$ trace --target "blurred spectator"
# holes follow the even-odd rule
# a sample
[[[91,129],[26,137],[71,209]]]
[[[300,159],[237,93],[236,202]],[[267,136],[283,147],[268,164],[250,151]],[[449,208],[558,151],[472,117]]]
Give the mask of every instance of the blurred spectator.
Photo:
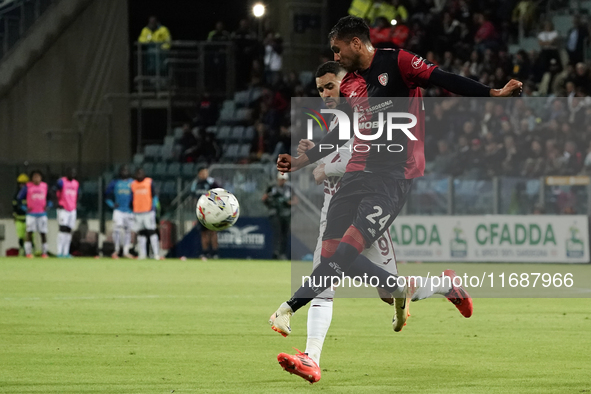
[[[167,27],[166,27],[161,24],[156,16],[150,16],[147,26],[143,28],[137,42],[144,44],[159,44],[154,46],[164,50],[170,49],[171,35]]]
[[[445,12],[443,15],[442,25],[441,29],[443,34],[439,38],[439,44],[441,47],[441,51],[452,51],[457,43],[459,42],[461,35],[461,26],[459,21],[453,17],[451,13]]]
[[[591,94],[591,77],[588,66],[584,63],[580,62],[575,65],[574,74],[571,78],[572,82],[574,82],[575,87],[583,90],[583,94],[587,95]]]
[[[570,140],[565,143],[563,158],[564,163],[563,168],[563,175],[575,175],[582,169],[583,161],[582,156],[580,152],[577,152],[576,143]]]
[[[231,38],[235,44],[236,54],[236,80],[237,90],[242,90],[246,88],[250,80],[249,78],[251,73],[252,62],[257,55],[257,50],[258,44],[256,34],[251,29],[247,19],[242,19],[237,30],[232,33]]]
[[[209,176],[209,169],[206,167],[200,167],[198,170],[197,176],[191,184],[190,191],[193,197],[195,206],[200,197],[206,194],[209,190],[222,187],[215,181],[215,179]],[[218,243],[217,232],[207,229],[199,223],[196,223],[200,230],[202,251],[200,258],[205,261],[209,258],[218,259]]]
[[[194,162],[196,158],[197,148],[198,150],[198,142],[192,132],[191,125],[188,123],[184,123],[182,127],[183,133],[178,143],[181,147],[181,153],[180,158],[181,162]]]
[[[533,27],[536,20],[536,5],[534,1],[530,0],[521,0],[516,6],[513,11],[512,16],[512,22],[517,29],[520,25],[523,27],[524,33],[527,36],[530,31]],[[517,33],[517,31],[513,32]],[[517,36],[517,34],[513,35]]]
[[[514,138],[512,135],[505,135],[504,140],[502,168],[503,175],[512,176],[516,176],[518,168],[518,153]]]
[[[467,156],[467,170],[464,175],[465,175],[467,179],[480,179],[484,177],[486,173],[486,165],[485,161],[484,152],[482,146],[481,139],[475,138],[471,140],[470,150]]]
[[[408,40],[410,28],[402,21],[398,23],[393,27],[392,36],[392,41],[393,45],[397,48],[405,48],[407,40]]]
[[[453,173],[454,168],[456,164],[456,155],[450,151],[448,142],[444,140],[439,140],[437,143],[438,151],[437,155],[433,161],[430,164],[433,173],[441,175],[449,175]]]
[[[543,29],[538,35],[538,42],[540,46],[541,50],[539,57],[541,63],[542,63],[544,71],[548,71],[550,66],[550,60],[553,59],[560,60],[560,56],[558,50],[558,42],[559,36],[558,32],[554,28],[554,24],[550,21],[545,21]]]
[[[143,28],[137,41],[142,45],[142,50],[144,53],[145,74],[149,76],[160,76],[165,74],[165,62],[172,38],[168,28],[160,24],[156,16],[151,16],[146,27]]]
[[[219,21],[215,23],[215,28],[208,34],[207,41],[213,44],[205,46],[204,52],[205,68],[205,74],[209,76],[205,80],[205,86],[207,90],[211,92],[225,89],[226,78],[228,70],[227,69],[227,51],[228,46],[223,43],[230,41],[230,34],[225,30],[223,22]]]
[[[478,28],[474,37],[474,41],[477,45],[478,52],[483,52],[487,49],[493,49],[497,47],[498,43],[497,41],[499,37],[497,30],[494,26],[483,13],[478,13],[474,15],[476,26],[477,24]]]
[[[573,18],[573,27],[568,32],[566,38],[566,49],[569,56],[569,64],[573,65],[584,61],[584,48],[589,34],[587,26],[583,24],[580,15],[575,15]]]
[[[229,41],[230,39],[230,34],[224,28],[224,23],[221,21],[217,21],[214,30],[211,31],[208,35],[207,40],[216,42],[217,41]]]
[[[200,128],[197,140],[197,151],[196,149],[197,161],[202,162],[206,162],[209,164],[216,162],[221,157],[222,151],[220,147],[214,134],[210,132],[207,132],[205,128]]]
[[[520,49],[516,54],[513,60],[513,68],[512,77],[522,81],[527,79],[531,73],[531,66],[529,58],[526,51]]]
[[[392,35],[392,26],[386,18],[381,16],[377,18],[375,23],[375,27],[370,28],[370,39],[373,46],[377,48],[388,48],[393,46]]]
[[[531,143],[530,152],[524,164],[523,169],[520,175],[522,176],[534,178],[543,175],[544,169],[544,163],[543,152],[541,143],[537,140],[533,140]]]
[[[218,118],[219,112],[215,101],[211,99],[209,92],[205,92],[199,103],[199,106],[197,110],[197,115],[193,122],[198,126],[205,127],[210,126],[215,124]]]
[[[282,40],[280,36],[270,32],[266,36],[264,43],[265,51],[264,59],[265,69],[265,82],[270,85],[282,69],[282,57],[283,49]]]
[[[293,192],[291,185],[287,182],[288,178],[288,174],[277,173],[277,183],[269,187],[262,198],[263,203],[269,208],[269,216],[273,227],[274,239],[274,258],[284,260],[288,258],[289,251],[288,248],[288,240],[290,232],[291,212],[291,207],[298,204],[298,198]]]
[[[399,21],[406,22],[408,18],[408,12],[406,8],[401,4],[400,0],[387,0],[383,1],[375,1],[372,7],[367,16],[370,21],[370,24],[375,24],[378,18],[383,18],[389,23],[392,21]]]

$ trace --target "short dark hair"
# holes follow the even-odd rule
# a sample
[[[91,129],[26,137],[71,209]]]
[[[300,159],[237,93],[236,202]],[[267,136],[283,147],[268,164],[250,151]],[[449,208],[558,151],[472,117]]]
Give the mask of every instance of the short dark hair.
[[[353,16],[345,16],[340,19],[330,32],[328,36],[329,40],[334,38],[348,42],[357,36],[363,43],[371,43],[370,39],[369,28],[365,21],[361,18]]]
[[[338,62],[334,61],[329,61],[325,63],[324,63],[317,68],[315,75],[316,78],[319,78],[323,76],[328,73],[333,73],[331,74],[337,75],[340,73],[345,72],[345,70]]]
[[[40,175],[42,179],[43,177],[43,175],[41,171],[39,170],[33,170],[30,175],[30,179],[32,180],[33,176],[36,174]]]

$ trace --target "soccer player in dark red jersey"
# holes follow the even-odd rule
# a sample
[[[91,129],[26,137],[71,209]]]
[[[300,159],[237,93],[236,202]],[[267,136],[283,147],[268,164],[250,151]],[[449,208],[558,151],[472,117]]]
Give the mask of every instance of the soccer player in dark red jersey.
[[[354,148],[339,190],[332,199],[327,216],[327,226],[324,233],[320,265],[313,271],[307,284],[303,286],[271,316],[270,323],[273,329],[286,337],[291,331],[290,324],[291,315],[332,284],[325,281],[325,277],[340,277],[348,271],[353,263],[362,265],[369,276],[377,276],[380,280],[380,286],[396,296],[396,309],[393,322],[395,331],[399,331],[406,321],[408,304],[417,287],[415,283],[406,283],[401,289],[386,271],[374,265],[360,253],[388,229],[404,205],[414,178],[422,176],[424,171],[424,119],[420,88],[433,84],[459,95],[477,97],[504,97],[517,96],[521,93],[522,83],[512,79],[501,89],[493,89],[470,79],[442,71],[419,56],[404,50],[374,49],[370,43],[368,25],[360,18],[349,16],[343,18],[334,26],[329,35],[334,57],[348,72],[341,83],[341,92],[355,111],[365,117],[361,123],[370,124],[378,119],[377,113],[405,105],[407,112],[416,116],[417,123],[413,130],[413,139],[401,132],[393,134],[391,139],[384,133],[370,144],[356,135],[353,144]],[[295,171],[331,153],[329,149],[320,149],[321,146],[338,146],[340,133],[328,133],[316,146],[297,158],[284,154],[278,157],[277,169],[282,172]],[[472,301],[461,287],[452,286],[448,297],[466,318],[472,315]],[[359,132],[367,136],[376,133],[371,127],[363,128],[360,124]],[[395,152],[382,148],[389,144],[403,147]],[[355,149],[362,145],[371,145],[369,149]]]

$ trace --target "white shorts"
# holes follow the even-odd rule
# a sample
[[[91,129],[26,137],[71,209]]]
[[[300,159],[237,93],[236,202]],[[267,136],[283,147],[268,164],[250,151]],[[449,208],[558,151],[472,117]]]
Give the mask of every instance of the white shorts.
[[[26,215],[26,232],[31,233],[37,232],[43,234],[47,234],[48,224],[48,219],[47,215],[39,216]]]
[[[143,230],[157,230],[156,221],[156,216],[154,211],[149,212],[141,213],[135,213],[135,231],[136,233]]]
[[[73,230],[74,230],[76,226],[77,212],[76,210],[70,211],[68,211],[64,209],[58,209],[57,212],[57,217],[59,226],[64,226],[68,227]]]
[[[117,229],[121,229],[122,228],[126,230],[132,230],[134,227],[134,214],[130,212],[123,212],[119,210],[113,210],[113,227]]]
[[[361,253],[373,263],[393,275],[397,275],[398,273],[393,244],[389,230],[388,230],[369,247]],[[320,222],[319,235],[313,259],[313,268],[315,269],[321,262],[322,239],[326,226],[326,219]],[[324,291],[318,298],[334,298],[334,291],[329,288]]]

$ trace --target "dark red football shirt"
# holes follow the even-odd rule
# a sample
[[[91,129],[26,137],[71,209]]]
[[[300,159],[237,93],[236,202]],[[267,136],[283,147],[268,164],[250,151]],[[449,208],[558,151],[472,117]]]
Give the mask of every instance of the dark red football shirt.
[[[347,73],[341,83],[341,95],[345,97],[354,111],[359,113],[359,123],[367,125],[379,119],[378,112],[384,112],[383,122],[387,120],[386,112],[406,112],[416,115],[417,125],[409,130],[418,140],[410,140],[406,134],[399,130],[393,130],[392,139],[388,140],[385,125],[381,137],[371,141],[363,140],[355,136],[352,155],[345,171],[350,172],[362,171],[378,173],[386,173],[401,179],[409,179],[422,176],[425,168],[424,145],[424,110],[420,88],[428,86],[430,76],[436,66],[409,51],[393,49],[376,49],[373,60],[369,68],[360,72]],[[367,135],[375,135],[377,128],[359,126],[359,133]],[[409,118],[397,118],[394,123],[409,123]],[[353,118],[351,124],[353,128]]]

